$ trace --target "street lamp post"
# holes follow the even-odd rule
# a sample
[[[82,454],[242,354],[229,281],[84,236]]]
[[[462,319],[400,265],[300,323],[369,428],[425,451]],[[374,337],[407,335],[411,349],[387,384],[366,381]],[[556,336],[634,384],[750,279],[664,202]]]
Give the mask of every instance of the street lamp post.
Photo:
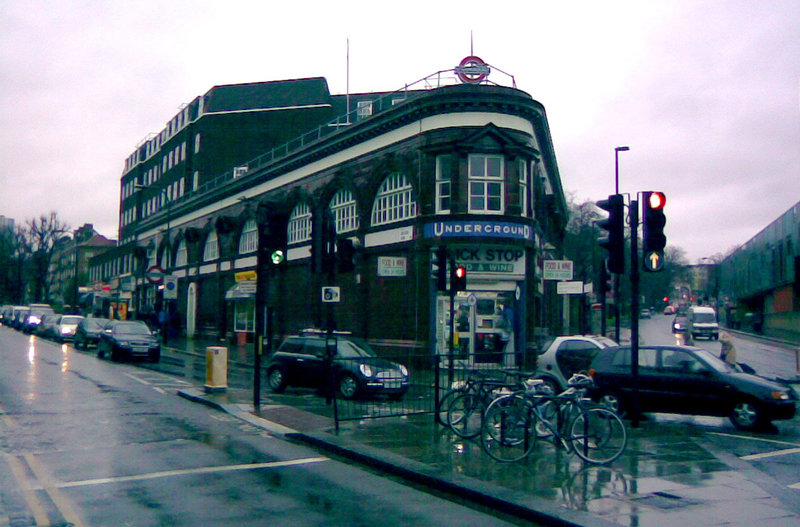
[[[615,338],[618,343],[621,343],[620,330],[620,274],[614,274],[614,301],[615,323]],[[629,146],[620,146],[615,148],[615,194],[619,194],[619,152],[629,150]]]

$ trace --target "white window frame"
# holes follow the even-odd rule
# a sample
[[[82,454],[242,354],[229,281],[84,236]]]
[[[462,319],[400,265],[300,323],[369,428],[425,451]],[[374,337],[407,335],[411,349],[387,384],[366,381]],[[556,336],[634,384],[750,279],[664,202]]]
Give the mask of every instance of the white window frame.
[[[452,169],[454,160],[452,154],[444,154],[436,157],[436,185],[435,183],[436,195],[435,200],[436,214],[448,214],[451,212],[453,179]],[[448,163],[451,173],[445,175],[443,166]]]
[[[356,230],[359,228],[359,221],[357,211],[357,205],[351,190],[341,189],[334,196],[331,200],[329,207],[333,216],[336,233],[339,234]]]
[[[311,240],[313,227],[311,210],[309,205],[305,203],[299,203],[293,209],[290,215],[288,226],[288,244],[305,242]]]
[[[417,204],[413,197],[413,188],[404,173],[393,173],[386,177],[380,187],[374,201],[371,217],[371,225],[375,226],[388,224],[415,217],[417,213]]]
[[[219,242],[216,230],[212,230],[206,239],[203,255],[203,261],[206,262],[217,260],[219,257]]]
[[[365,119],[373,115],[373,100],[363,100],[361,101],[357,101],[357,120]]]
[[[257,222],[253,219],[249,219],[245,224],[242,230],[239,241],[239,254],[246,254],[254,252],[257,250],[258,240]]]
[[[528,166],[528,162],[523,159],[518,159],[519,192],[519,196],[521,211],[521,216],[526,217],[528,216],[528,210],[530,187],[530,180]]]
[[[188,252],[185,240],[181,240],[176,251],[175,262],[175,267],[182,267],[188,265]]]
[[[468,209],[470,213],[489,214],[503,214],[505,205],[504,201],[505,187],[505,161],[503,155],[487,154],[470,154],[468,157],[469,173],[468,188]],[[497,161],[500,169],[496,172],[492,170],[493,166]],[[496,202],[496,206],[491,205]]]

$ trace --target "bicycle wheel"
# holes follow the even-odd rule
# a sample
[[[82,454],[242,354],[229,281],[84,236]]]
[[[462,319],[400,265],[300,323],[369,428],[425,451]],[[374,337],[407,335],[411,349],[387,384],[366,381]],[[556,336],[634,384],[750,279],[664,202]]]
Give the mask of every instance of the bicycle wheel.
[[[439,405],[439,411],[438,415],[439,423],[445,426],[448,426],[447,414],[454,399],[467,391],[463,388],[454,388],[445,393],[441,399]]]
[[[468,393],[464,393],[453,399],[447,414],[447,423],[454,433],[461,437],[469,439],[475,437],[480,433],[482,420],[483,408],[481,398],[478,394]]]
[[[537,435],[533,431],[532,421],[536,419],[521,396],[510,395],[494,400],[485,413],[481,430],[481,443],[484,450],[489,456],[498,461],[505,462],[512,462],[520,460],[526,457],[534,447]]]
[[[585,410],[574,418],[569,427],[569,434],[566,440],[575,453],[585,461],[596,464],[605,464],[610,463],[619,457],[627,446],[627,433],[623,422],[616,414],[602,407],[596,407]]]

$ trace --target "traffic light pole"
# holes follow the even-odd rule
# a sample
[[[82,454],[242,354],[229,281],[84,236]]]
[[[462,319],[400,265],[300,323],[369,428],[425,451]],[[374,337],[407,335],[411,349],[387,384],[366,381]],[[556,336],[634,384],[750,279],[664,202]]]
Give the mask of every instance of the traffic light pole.
[[[640,275],[638,256],[638,201],[632,200],[630,204],[631,252],[631,264],[630,277],[632,293],[631,304],[631,358],[633,387],[632,408],[632,424],[634,428],[638,428],[640,419],[639,404],[639,296]]]

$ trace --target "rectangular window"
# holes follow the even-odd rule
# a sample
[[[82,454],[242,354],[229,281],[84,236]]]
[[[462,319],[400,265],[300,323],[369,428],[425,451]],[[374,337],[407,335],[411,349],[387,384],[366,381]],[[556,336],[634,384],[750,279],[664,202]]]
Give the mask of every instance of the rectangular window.
[[[196,154],[200,152],[201,142],[201,133],[200,135],[199,133],[195,135],[194,148],[194,153]]]
[[[436,214],[449,214],[451,207],[453,172],[453,156],[449,155],[441,155],[436,157]]]
[[[528,165],[527,161],[521,159],[518,161],[519,183],[519,200],[521,211],[521,215],[526,218],[529,215],[528,210],[529,184]]]
[[[369,117],[373,114],[373,101],[357,101],[357,118],[360,120]]]
[[[478,154],[469,156],[469,213],[489,213],[502,214],[504,210],[504,158],[499,155],[483,155]]]

